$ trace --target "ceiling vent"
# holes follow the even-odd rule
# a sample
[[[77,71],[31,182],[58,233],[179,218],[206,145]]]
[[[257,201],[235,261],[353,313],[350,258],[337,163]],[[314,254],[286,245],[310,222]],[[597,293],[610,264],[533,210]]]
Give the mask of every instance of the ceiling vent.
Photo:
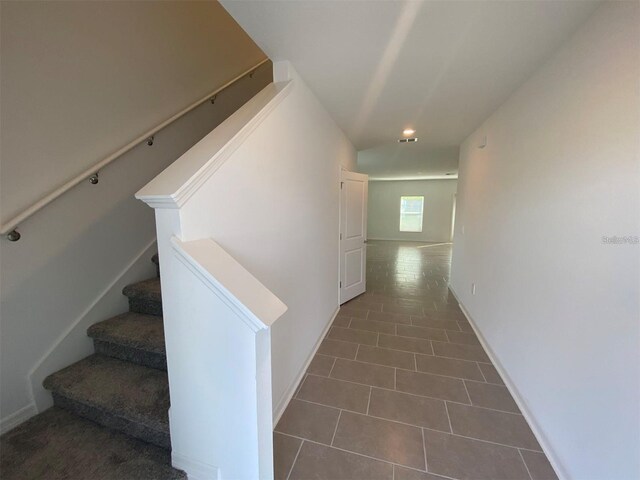
[[[412,137],[414,138],[406,138],[398,139],[398,142],[401,143],[414,143],[418,141],[418,138],[416,137]]]

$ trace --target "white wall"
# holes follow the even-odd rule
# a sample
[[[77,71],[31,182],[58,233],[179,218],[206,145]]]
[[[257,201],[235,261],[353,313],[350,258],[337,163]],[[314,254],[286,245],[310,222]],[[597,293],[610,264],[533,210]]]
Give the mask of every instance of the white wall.
[[[338,308],[339,208],[339,181],[340,167],[351,168],[355,165],[356,151],[301,78],[291,68],[292,91],[211,179],[213,196],[196,195],[189,201],[202,203],[202,209],[209,212],[208,220],[188,223],[199,227],[197,231],[182,232],[189,238],[211,237],[288,306],[288,310],[272,328],[273,403],[276,417],[285,406],[312,352]]]
[[[602,236],[640,235],[640,161],[639,150],[640,114],[640,4],[636,2],[606,2],[563,47],[462,145],[452,272],[452,286],[502,368],[556,464],[567,479],[640,479],[640,270],[640,245],[604,245]],[[486,134],[487,148],[476,148]],[[470,292],[471,282],[478,284],[475,297]]]
[[[405,240],[431,242],[449,242],[451,238],[451,226],[453,202],[457,186],[457,180],[421,180],[399,181],[369,181],[368,219],[368,238],[372,239],[393,240]],[[419,195],[424,196],[423,230],[421,233],[399,232],[400,208],[400,196]]]
[[[238,122],[247,120],[244,108],[167,169],[139,193],[140,199],[159,195],[169,199],[182,197],[184,191],[198,190],[186,200],[188,206],[179,211],[179,236],[184,241],[211,238],[287,305],[288,311],[271,327],[274,418],[281,413],[301,376],[308,361],[338,308],[339,212],[339,192],[340,168],[354,168],[356,157],[355,149],[303,81],[285,61],[274,64],[274,79],[282,81],[292,79],[286,95],[250,133],[235,134]],[[184,181],[212,168],[208,164],[220,148],[228,156],[209,178],[191,181],[195,186],[183,187]],[[234,143],[230,147],[221,139],[233,132]],[[167,206],[161,201],[158,208]],[[160,231],[159,242],[164,241]]]
[[[203,47],[193,58],[166,46],[218,39],[216,28],[239,37],[240,48],[247,40],[237,26],[231,29],[228,14],[214,5],[171,2],[94,3],[2,2],[2,217],[70,175],[118,148],[135,136],[184,107],[207,90],[212,90],[249,67],[229,58],[237,53],[228,40]],[[150,262],[155,234],[154,213],[133,198],[135,192],[272,80],[268,62],[252,78],[244,77],[219,95],[215,105],[206,103],[159,133],[153,146],[140,145],[101,172],[99,185],[80,184],[20,226],[22,239],[14,244],[0,238],[0,413],[2,430],[50,403],[50,397],[41,387],[41,378],[93,351],[84,331],[89,324],[126,310],[126,298],[119,294],[123,283],[154,275]],[[159,79],[158,62],[175,70],[167,79]],[[29,195],[12,197],[16,189],[24,189]],[[92,68],[104,73],[88,80]],[[136,97],[146,91],[152,94],[143,101]],[[46,156],[31,150],[36,143]],[[24,102],[25,111],[18,109],[17,98]],[[155,61],[149,63],[142,53],[147,52]],[[68,57],[62,54],[62,46],[71,50]],[[102,64],[109,65],[108,75]]]

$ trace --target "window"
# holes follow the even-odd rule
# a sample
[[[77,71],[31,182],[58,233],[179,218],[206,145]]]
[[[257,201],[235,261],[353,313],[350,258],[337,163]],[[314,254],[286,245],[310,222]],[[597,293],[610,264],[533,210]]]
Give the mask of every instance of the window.
[[[401,232],[422,232],[423,218],[423,214],[424,196],[401,196],[400,217],[400,223],[399,227]]]

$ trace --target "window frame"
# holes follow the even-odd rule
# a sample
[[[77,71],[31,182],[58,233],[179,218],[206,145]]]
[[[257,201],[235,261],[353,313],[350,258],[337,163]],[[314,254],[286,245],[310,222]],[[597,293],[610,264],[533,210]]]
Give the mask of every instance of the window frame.
[[[399,221],[398,225],[400,233],[422,233],[424,224],[424,195],[401,195],[400,198]],[[420,216],[420,230],[403,230],[402,225],[403,215],[413,215]],[[406,212],[403,213],[403,198],[417,198],[421,199],[421,206],[420,213]]]

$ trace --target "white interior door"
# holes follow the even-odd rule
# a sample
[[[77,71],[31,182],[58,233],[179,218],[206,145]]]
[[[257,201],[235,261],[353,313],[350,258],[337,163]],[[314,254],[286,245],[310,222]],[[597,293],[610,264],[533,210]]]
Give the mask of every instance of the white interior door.
[[[340,227],[340,300],[341,304],[365,292],[366,286],[366,246],[367,222],[368,176],[354,172],[342,171],[341,176]]]

